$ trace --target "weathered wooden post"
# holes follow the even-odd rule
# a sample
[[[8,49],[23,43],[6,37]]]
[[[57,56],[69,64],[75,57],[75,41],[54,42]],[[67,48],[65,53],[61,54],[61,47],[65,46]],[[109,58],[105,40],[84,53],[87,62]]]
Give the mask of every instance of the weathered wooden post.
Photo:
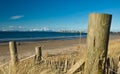
[[[18,62],[18,56],[16,43],[15,41],[10,41],[9,43],[9,47],[11,60],[11,64],[16,65]]]
[[[35,60],[34,60],[36,64],[39,64],[42,59],[42,52],[41,47],[35,47],[35,52],[36,52],[35,56]]]
[[[107,58],[108,45],[109,37],[110,26],[112,17],[112,15],[108,14],[101,14],[93,13],[89,15],[89,22],[88,27],[87,42],[87,53],[85,65],[85,70],[84,74],[104,74],[105,72],[105,65]]]
[[[11,57],[10,64],[10,72],[9,70],[10,73],[8,74],[16,74],[16,69],[18,62],[18,58],[17,49],[16,42],[14,41],[10,41],[9,44],[10,56]]]

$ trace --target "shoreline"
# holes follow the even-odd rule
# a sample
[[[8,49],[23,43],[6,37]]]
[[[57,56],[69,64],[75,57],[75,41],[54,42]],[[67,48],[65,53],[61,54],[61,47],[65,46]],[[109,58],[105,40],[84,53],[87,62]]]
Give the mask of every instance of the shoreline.
[[[77,38],[73,38],[75,39],[70,39],[64,40],[66,39],[62,40],[49,40],[35,41],[23,41],[19,42],[19,41],[17,42],[18,56],[20,58],[22,58],[30,56],[35,54],[35,47],[40,46],[42,47],[43,56],[45,53],[55,53],[66,52],[66,50],[70,50],[75,49],[79,46],[84,45],[85,47],[86,43],[86,38],[81,38],[83,39]],[[6,44],[6,42],[4,43],[0,43],[0,64],[1,62],[3,63],[9,61],[10,59],[9,47],[8,42]],[[110,39],[108,40],[113,41],[120,39],[120,36],[110,36]]]
[[[61,36],[59,37],[51,37],[37,38],[19,38],[5,39],[0,39],[0,43],[2,43],[12,41],[22,42],[33,41],[40,41],[53,40],[68,40],[73,39],[80,38],[80,36]],[[86,38],[86,36],[81,37],[84,38]]]
[[[37,41],[31,41],[21,42],[17,42],[18,55],[20,59],[21,58],[33,55],[35,54],[35,47],[40,46],[42,47],[42,52],[44,56],[46,53],[53,53],[51,54],[56,53],[58,53],[62,51],[66,51],[64,50],[75,48],[78,44],[79,46],[80,40],[79,38],[75,38],[77,39],[63,40],[51,40]],[[0,43],[0,62],[6,62],[10,60],[10,56],[9,58],[10,54],[9,51],[9,47],[8,42],[6,43]],[[83,43],[85,44],[84,41]]]
[[[76,39],[83,38],[87,38],[87,35],[82,35],[82,37],[80,36],[65,36],[51,37],[42,37],[28,38],[10,38],[0,39],[0,43],[6,43],[10,41],[24,42],[28,42],[41,41],[54,40],[67,40]],[[109,35],[110,39],[114,39],[120,37],[120,35],[118,34],[111,34]]]

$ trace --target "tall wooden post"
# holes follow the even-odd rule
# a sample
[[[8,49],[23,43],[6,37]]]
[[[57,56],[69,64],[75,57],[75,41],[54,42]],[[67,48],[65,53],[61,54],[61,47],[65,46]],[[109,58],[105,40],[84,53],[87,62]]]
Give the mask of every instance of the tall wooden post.
[[[17,69],[15,68],[17,68],[18,60],[18,56],[17,51],[16,42],[12,41],[10,41],[9,44],[10,56],[11,58],[10,63],[9,74],[16,74],[17,73]]]
[[[40,62],[42,59],[42,52],[41,47],[36,47],[35,50],[36,54],[35,55],[35,62],[36,64],[40,63]]]
[[[105,72],[105,65],[107,58],[108,45],[109,37],[110,26],[112,17],[112,15],[108,14],[102,14],[92,13],[94,14],[90,14],[89,17],[88,31],[87,38],[87,53],[85,65],[85,73],[83,74],[104,74]]]

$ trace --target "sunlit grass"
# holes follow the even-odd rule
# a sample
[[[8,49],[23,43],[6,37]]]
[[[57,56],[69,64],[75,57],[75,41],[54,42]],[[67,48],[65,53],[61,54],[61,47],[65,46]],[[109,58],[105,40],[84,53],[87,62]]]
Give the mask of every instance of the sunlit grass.
[[[79,45],[75,47],[76,48],[71,49],[61,52],[54,54],[49,54],[47,51],[46,54],[41,58],[43,59],[40,64],[35,64],[34,61],[34,57],[23,61],[20,61],[18,65],[17,66],[17,73],[15,74],[49,74],[47,73],[52,74],[65,74],[71,67],[72,66],[78,61],[82,59],[80,58],[86,58],[84,57],[85,55],[86,49],[85,47],[87,46],[83,45]],[[120,55],[120,41],[118,40],[114,40],[116,41],[111,41],[109,42],[108,53],[108,57],[112,58],[114,59],[116,64],[118,63],[118,58]],[[8,74],[9,72],[9,68],[10,68],[9,64],[6,64],[6,65],[0,68],[0,74]],[[67,68],[65,62],[67,59]],[[65,70],[66,68],[66,72]],[[78,73],[80,73],[79,71]]]

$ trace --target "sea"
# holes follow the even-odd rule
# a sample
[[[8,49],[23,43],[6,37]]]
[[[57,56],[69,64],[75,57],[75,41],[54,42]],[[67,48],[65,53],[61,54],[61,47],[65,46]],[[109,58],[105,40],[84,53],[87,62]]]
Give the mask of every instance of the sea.
[[[52,32],[38,31],[32,31],[34,32],[28,31],[29,32],[25,31],[26,32],[20,31],[21,32],[17,31],[1,31],[0,34],[0,42],[16,41],[33,41],[48,40],[54,40],[67,39],[71,39],[83,37],[82,38],[84,37],[85,38],[87,34],[85,33],[83,33],[79,34],[81,33],[76,33],[62,32]]]

